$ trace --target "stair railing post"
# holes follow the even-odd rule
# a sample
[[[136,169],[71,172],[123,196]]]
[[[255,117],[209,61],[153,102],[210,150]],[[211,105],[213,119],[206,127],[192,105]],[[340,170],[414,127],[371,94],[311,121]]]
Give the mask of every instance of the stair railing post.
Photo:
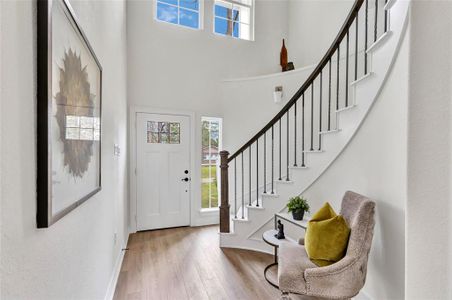
[[[220,232],[225,233],[230,233],[230,206],[229,201],[228,170],[228,161],[229,151],[220,151],[220,158],[221,180],[221,204],[219,208],[220,212]]]

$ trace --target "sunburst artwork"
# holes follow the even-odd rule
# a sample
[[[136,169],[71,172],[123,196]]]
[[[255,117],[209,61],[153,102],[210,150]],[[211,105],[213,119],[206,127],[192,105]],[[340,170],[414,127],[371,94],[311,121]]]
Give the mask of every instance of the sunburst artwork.
[[[71,7],[67,0],[38,1],[38,109],[37,114],[38,140],[37,217],[37,228],[48,227],[90,198],[101,190],[101,135],[102,67]]]
[[[68,172],[75,177],[82,178],[85,173],[88,169],[93,153],[93,142],[99,140],[99,135],[100,128],[99,119],[94,116],[94,102],[96,95],[91,93],[87,70],[86,66],[82,66],[81,58],[74,50],[70,49],[64,54],[63,62],[63,66],[59,68],[59,91],[56,96],[57,109],[55,116],[57,120],[59,129],[59,137],[63,144],[64,164],[67,168]]]

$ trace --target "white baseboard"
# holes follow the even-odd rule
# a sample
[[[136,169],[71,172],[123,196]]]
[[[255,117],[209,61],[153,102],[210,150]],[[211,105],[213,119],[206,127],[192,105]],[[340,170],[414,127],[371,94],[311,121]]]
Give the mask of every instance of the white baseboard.
[[[123,260],[125,255],[125,251],[122,249],[127,247],[129,235],[128,235],[124,246],[122,247],[121,248],[115,263],[114,269],[112,274],[111,277],[107,290],[104,300],[112,300],[114,296],[115,291],[121,268]]]
[[[219,210],[217,209],[215,210],[211,210],[192,212],[192,215],[190,225],[192,227],[211,225],[215,225],[219,224]]]
[[[217,225],[219,224],[219,220],[218,213],[214,216],[210,216],[202,218],[200,218],[194,221],[190,226],[193,227],[203,226],[212,225]]]

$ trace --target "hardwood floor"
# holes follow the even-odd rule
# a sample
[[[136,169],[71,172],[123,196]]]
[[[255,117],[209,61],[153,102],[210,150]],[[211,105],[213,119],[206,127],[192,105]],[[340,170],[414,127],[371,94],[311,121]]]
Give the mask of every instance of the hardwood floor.
[[[128,245],[129,249],[125,255],[115,292],[114,299],[169,299],[174,300],[193,299],[278,299],[280,295],[279,291],[267,283],[263,277],[263,269],[274,260],[271,255],[245,250],[219,248],[218,235],[218,226],[209,226],[205,227],[168,229],[135,233],[130,236]]]

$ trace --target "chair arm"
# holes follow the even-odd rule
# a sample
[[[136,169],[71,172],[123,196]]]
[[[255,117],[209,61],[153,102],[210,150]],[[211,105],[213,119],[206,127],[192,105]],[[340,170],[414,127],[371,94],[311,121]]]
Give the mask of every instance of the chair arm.
[[[365,256],[359,258],[347,256],[340,261],[328,266],[315,268],[306,269],[304,273],[308,294],[321,297],[346,298],[350,298],[356,295],[364,285],[366,274],[366,267],[367,257]]]
[[[315,268],[306,269],[305,272],[305,276],[314,278],[315,277],[320,277],[329,276],[346,271],[347,268],[350,267],[354,260],[357,260],[347,256],[337,262],[327,266]]]
[[[299,238],[298,243],[300,245],[304,245],[305,241],[306,240],[302,237],[303,238]]]

